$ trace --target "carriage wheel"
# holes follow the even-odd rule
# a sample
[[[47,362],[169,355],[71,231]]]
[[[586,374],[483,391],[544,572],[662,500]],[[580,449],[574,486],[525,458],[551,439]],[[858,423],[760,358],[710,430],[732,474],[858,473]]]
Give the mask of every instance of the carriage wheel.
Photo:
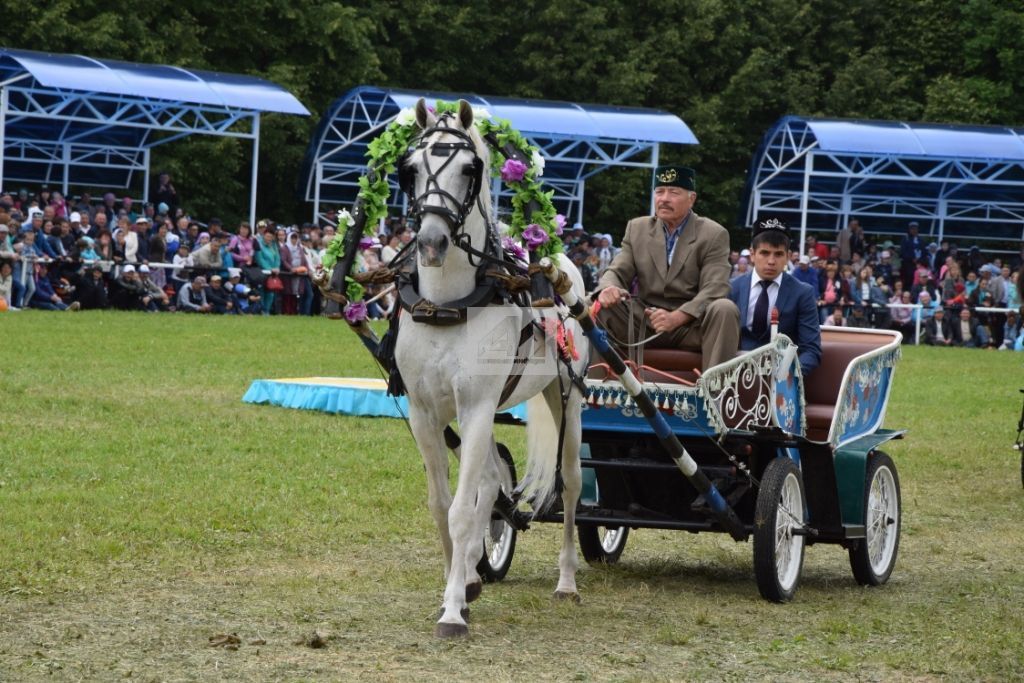
[[[477,571],[484,582],[494,582],[502,580],[506,575],[510,567],[515,549],[517,533],[516,529],[500,518],[492,518],[485,531],[483,542],[484,547],[483,554],[477,565]],[[517,483],[517,476],[514,461],[507,447],[501,443],[497,443],[499,458],[499,472],[501,489],[507,494],[511,495]]]
[[[768,464],[761,479],[756,504],[753,550],[755,575],[759,591],[765,599],[775,602],[787,602],[793,598],[800,578],[805,548],[805,536],[796,532],[804,527],[805,517],[805,499],[801,473],[795,462],[787,457],[778,457]]]
[[[577,529],[581,553],[586,561],[590,564],[613,564],[617,562],[624,550],[629,533],[629,527],[608,527],[590,524],[580,524]]]
[[[849,551],[850,564],[856,581],[861,585],[877,586],[886,583],[894,567],[899,546],[901,513],[901,500],[899,482],[896,469],[890,457],[883,452],[877,450],[868,465],[866,476],[865,507],[865,538]]]

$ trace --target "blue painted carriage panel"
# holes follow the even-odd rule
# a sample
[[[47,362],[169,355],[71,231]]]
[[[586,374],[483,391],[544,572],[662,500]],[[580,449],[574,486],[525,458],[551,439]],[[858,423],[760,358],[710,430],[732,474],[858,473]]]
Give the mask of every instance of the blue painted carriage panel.
[[[622,394],[616,393],[616,403],[612,405],[593,405],[599,400],[607,401],[613,392],[603,392],[599,389],[593,389],[590,393],[594,400],[586,403],[582,414],[583,428],[587,430],[593,430],[632,433],[655,434],[654,428],[632,401],[623,405]],[[715,434],[714,422],[708,412],[705,402],[697,394],[687,396],[683,399],[652,393],[651,397],[659,408],[659,412],[673,433],[678,436],[706,436]]]
[[[792,370],[783,380],[775,382],[775,414],[780,428],[791,434],[804,435],[804,422],[803,418],[804,408],[802,382]]]
[[[881,426],[893,369],[876,364],[866,365],[864,367],[858,366],[854,371],[844,393],[840,398],[840,406],[837,412],[839,443],[844,443],[852,439],[872,432]]]

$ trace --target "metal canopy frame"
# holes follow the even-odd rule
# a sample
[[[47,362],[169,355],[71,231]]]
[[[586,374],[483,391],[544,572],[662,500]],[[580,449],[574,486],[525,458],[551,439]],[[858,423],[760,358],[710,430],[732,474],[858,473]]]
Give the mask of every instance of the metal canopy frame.
[[[306,108],[281,87],[259,78],[182,69],[169,66],[134,64],[76,56],[0,48],[0,183],[8,191],[12,182],[57,185],[66,196],[72,186],[115,189],[130,188],[141,174],[143,199],[148,199],[151,149],[194,134],[239,138],[253,142],[249,220],[255,222],[259,147],[260,115],[264,112],[310,115]]]
[[[779,120],[766,134],[751,164],[746,184],[744,225],[751,225],[758,215],[776,215],[799,227],[802,246],[808,230],[840,231],[851,218],[859,218],[867,234],[903,235],[910,220],[918,221],[921,234],[935,240],[996,241],[1024,241],[1024,130],[1000,127],[921,124],[881,121],[854,121],[787,116]]]
[[[360,86],[349,91],[330,106],[310,143],[302,174],[305,200],[313,203],[314,220],[323,218],[322,204],[352,204],[358,192],[358,179],[366,172],[368,144],[406,107],[411,107],[421,96],[428,101],[465,99],[474,106],[486,108],[491,115],[509,120],[546,160],[542,181],[553,193],[553,203],[566,215],[582,221],[586,180],[610,167],[654,168],[658,165],[660,143],[698,144],[697,138],[680,118],[659,110],[534,100],[522,100],[466,94],[388,89],[371,86]],[[391,189],[390,206],[406,213],[407,200],[397,187],[397,178],[390,178]],[[502,200],[511,196],[499,179],[492,179],[492,195],[496,213]]]

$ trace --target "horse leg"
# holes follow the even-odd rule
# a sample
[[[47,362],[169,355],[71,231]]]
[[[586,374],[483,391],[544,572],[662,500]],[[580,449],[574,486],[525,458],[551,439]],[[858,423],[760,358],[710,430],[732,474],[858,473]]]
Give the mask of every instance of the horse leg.
[[[482,580],[478,572],[477,567],[483,556],[484,548],[483,538],[489,529],[494,503],[500,483],[499,456],[496,443],[492,434],[488,461],[484,467],[484,474],[480,484],[477,488],[476,509],[475,519],[478,525],[474,535],[479,541],[476,547],[470,546],[467,555],[467,566],[466,601],[472,602],[479,598],[482,591]]]
[[[460,424],[463,442],[461,447],[458,486],[448,514],[448,523],[452,539],[452,555],[451,568],[444,596],[443,613],[437,624],[435,634],[440,637],[456,637],[468,635],[468,627],[462,612],[466,608],[468,565],[470,558],[479,558],[482,534],[478,511],[484,509],[489,517],[497,492],[495,476],[491,485],[487,485],[489,470],[494,468],[491,456],[494,403],[466,401],[471,407],[466,415],[460,414]],[[473,575],[478,579],[473,559]]]
[[[428,493],[428,507],[438,529],[445,561],[444,576],[446,581],[451,572],[452,552],[452,541],[448,524],[448,515],[452,500],[449,482],[448,451],[443,439],[443,425],[439,428],[435,421],[426,417],[422,411],[411,409],[409,420],[414,437],[423,459],[425,467]]]
[[[575,513],[582,486],[582,480],[579,457],[581,437],[581,418],[580,399],[574,389],[565,407],[565,427],[564,431],[561,470],[563,485],[561,495],[563,507],[563,524],[562,545],[559,556],[559,578],[554,595],[556,599],[568,599],[578,603],[580,599],[577,589],[575,578],[578,567],[578,559],[574,541],[575,529]],[[560,422],[563,410],[560,389],[558,382],[554,382],[544,390],[544,396],[556,423]]]
[[[472,602],[479,598],[482,592],[482,581],[477,570],[477,566],[482,557],[483,551],[483,541],[481,541],[479,553],[471,551],[467,558],[467,568],[466,601]],[[485,491],[478,491],[477,504],[478,519],[482,520],[478,535],[482,539],[487,530],[490,519],[490,514],[493,508],[485,510],[483,506],[487,496]],[[492,458],[497,466],[500,457],[497,451],[497,446],[492,438]],[[455,458],[460,461],[462,448],[460,444],[452,449]],[[493,475],[498,483],[495,485],[500,486],[500,471],[495,470]],[[445,510],[445,521],[447,524],[447,510]]]

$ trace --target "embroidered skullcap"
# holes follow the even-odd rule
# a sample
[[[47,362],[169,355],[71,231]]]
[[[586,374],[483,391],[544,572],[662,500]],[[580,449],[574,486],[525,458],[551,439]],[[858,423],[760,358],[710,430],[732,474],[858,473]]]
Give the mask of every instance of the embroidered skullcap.
[[[655,186],[671,186],[678,187],[692,191],[696,191],[695,173],[694,169],[682,166],[661,166],[657,168],[655,175]]]

